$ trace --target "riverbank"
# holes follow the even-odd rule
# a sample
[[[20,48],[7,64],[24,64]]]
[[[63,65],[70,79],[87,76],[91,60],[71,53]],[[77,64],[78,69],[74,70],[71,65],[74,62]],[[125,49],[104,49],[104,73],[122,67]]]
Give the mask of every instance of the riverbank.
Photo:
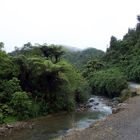
[[[66,114],[68,113],[64,111],[59,113],[50,114],[46,116],[38,117],[40,118],[35,118],[24,121],[19,121],[14,123],[8,124],[1,124],[0,127],[0,138],[4,136],[6,136],[10,135],[15,132],[22,129],[33,129],[35,124],[33,123],[36,122],[37,119],[50,118],[53,116],[64,115],[62,114]]]
[[[27,138],[32,140],[38,138],[43,139],[47,139],[56,137],[67,134],[70,132],[71,132],[76,129],[78,130],[87,128],[98,120],[107,116],[112,113],[111,107],[108,106],[109,102],[111,102],[111,100],[107,98],[98,96],[92,96],[87,103],[88,104],[82,105],[81,104],[79,109],[79,107],[74,111],[76,112],[66,113],[67,112],[59,113],[55,114],[44,117],[40,117],[38,118],[32,119],[26,122],[21,122],[10,125],[2,125],[4,126],[0,128],[1,133],[0,140],[1,138],[4,140],[17,140],[19,139],[26,140]]]
[[[136,96],[136,97],[131,98],[126,101],[122,104],[119,105],[119,111],[109,116],[105,119],[101,121],[99,121],[95,124],[91,126],[91,127],[81,131],[74,131],[66,136],[59,138],[59,140],[119,140],[117,139],[124,140],[139,140],[140,138],[140,100],[140,96]]]
[[[31,130],[33,126],[32,122],[26,121],[28,122],[23,121],[25,122],[17,122],[13,124],[6,124],[0,125],[0,138],[2,136],[6,136],[11,134],[12,132],[20,129],[31,128]]]

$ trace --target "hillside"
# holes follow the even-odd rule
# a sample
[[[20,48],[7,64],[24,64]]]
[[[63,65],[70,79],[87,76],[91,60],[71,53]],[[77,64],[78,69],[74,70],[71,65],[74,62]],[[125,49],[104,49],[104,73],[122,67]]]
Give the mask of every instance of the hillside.
[[[32,46],[31,43],[24,44],[22,48],[18,48],[12,53],[8,54],[2,50],[5,44],[1,42],[0,45],[0,105],[0,124],[18,121],[45,115],[51,113],[63,111],[71,111],[75,110],[77,104],[86,102],[89,96],[90,92],[90,88],[86,80],[81,73],[76,70],[72,65],[61,58],[64,53],[64,49],[60,46],[56,45],[52,45],[48,46],[44,44],[45,45]]]
[[[138,19],[138,23],[137,23],[136,27],[128,30],[128,33],[125,34],[122,40],[118,40],[116,37],[112,36],[110,42],[110,46],[107,50],[105,57],[102,59],[111,67],[119,67],[122,72],[124,72],[128,79],[128,80],[133,81],[140,82],[140,16],[138,16],[137,19]]]
[[[67,51],[64,56],[64,57],[67,61],[71,63],[75,66],[80,69],[83,69],[87,62],[92,59],[95,59],[103,57],[105,53],[103,51],[93,48],[87,48],[87,49],[80,51]]]
[[[122,90],[127,89],[128,85],[128,81],[138,82],[139,84],[140,80],[140,16],[137,16],[138,22],[135,28],[128,29],[128,31],[124,36],[122,40],[120,40],[113,36],[111,38],[109,47],[106,52],[104,56],[100,59],[90,59],[87,64],[84,70],[83,74],[88,80],[89,83],[92,89],[92,93],[95,94],[107,96],[112,98],[115,97],[119,97],[119,102],[121,102],[127,98],[131,96],[131,94],[129,90],[124,91]]]

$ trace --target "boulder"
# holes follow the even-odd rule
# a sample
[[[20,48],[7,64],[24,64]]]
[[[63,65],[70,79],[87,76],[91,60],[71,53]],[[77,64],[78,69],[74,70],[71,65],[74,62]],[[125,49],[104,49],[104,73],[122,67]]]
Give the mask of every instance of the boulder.
[[[90,98],[88,102],[94,102],[95,101],[94,98]]]
[[[10,129],[15,127],[12,125],[7,124],[6,127],[6,128]]]
[[[100,104],[97,102],[93,104],[96,106]]]
[[[90,103],[86,105],[88,107],[86,108],[90,108],[94,105],[92,104],[90,104]]]

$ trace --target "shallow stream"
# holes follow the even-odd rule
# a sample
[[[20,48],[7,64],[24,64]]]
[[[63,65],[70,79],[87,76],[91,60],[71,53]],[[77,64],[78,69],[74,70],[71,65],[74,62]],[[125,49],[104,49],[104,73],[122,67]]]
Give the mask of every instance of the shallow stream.
[[[66,134],[75,129],[84,129],[88,127],[95,122],[100,119],[102,119],[111,114],[112,112],[111,107],[107,106],[105,102],[105,99],[97,96],[93,96],[95,97],[90,98],[88,104],[90,107],[88,110],[81,112],[67,113],[56,115],[49,117],[44,117],[36,119],[33,121],[34,125],[32,129],[31,128],[27,129],[22,129],[15,132],[9,136],[4,137],[3,140],[49,140],[59,136],[62,135]]]

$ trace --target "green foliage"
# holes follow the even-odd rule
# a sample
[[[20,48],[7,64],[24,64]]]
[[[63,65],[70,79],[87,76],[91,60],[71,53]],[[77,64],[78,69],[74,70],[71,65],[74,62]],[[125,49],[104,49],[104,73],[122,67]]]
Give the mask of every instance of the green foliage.
[[[34,46],[29,42],[23,45],[21,49],[17,48],[13,53],[7,54],[3,51],[4,43],[0,42],[0,111],[0,123],[12,122],[16,120],[24,119],[32,117],[36,117],[40,115],[46,115],[46,114],[63,110],[70,111],[74,110],[77,103],[82,103],[86,101],[89,96],[90,90],[89,83],[91,87],[94,94],[103,95],[111,97],[116,97],[120,96],[120,101],[122,101],[130,96],[130,92],[123,89],[127,88],[127,80],[133,81],[140,82],[140,16],[137,16],[138,22],[135,29],[129,29],[127,34],[123,38],[122,40],[118,40],[116,37],[112,36],[110,42],[110,46],[104,55],[104,52],[93,48],[89,48],[82,51],[69,51],[61,46],[56,45],[52,45],[42,44],[44,45],[35,44]],[[75,67],[71,66],[72,63]],[[79,72],[76,68],[79,68]],[[65,60],[69,62],[63,61]],[[70,62],[71,64],[67,63]]]
[[[137,15],[137,19],[140,23],[140,15]]]
[[[7,123],[5,124],[9,123],[7,124],[14,123],[17,121],[17,118],[14,116],[8,116],[3,119],[3,123]]]
[[[86,77],[94,72],[95,72],[104,68],[105,67],[104,63],[99,60],[90,60],[90,62],[89,60],[85,66],[85,68],[83,72],[83,76]]]
[[[129,29],[127,34],[125,35],[124,36],[122,40],[117,40],[117,38],[113,37],[111,37],[110,46],[107,50],[107,52],[104,58],[103,59],[108,65],[109,67],[116,66],[120,68],[122,72],[124,72],[130,82],[131,81],[140,82],[140,60],[140,40],[140,23],[138,22],[136,26],[137,27],[133,29]],[[139,15],[137,18],[139,22]]]
[[[18,91],[21,91],[22,90],[20,84],[20,82],[17,78],[13,77],[12,79],[8,80],[3,80],[1,81],[0,90],[1,91],[0,94],[0,102],[3,103],[9,102],[11,100],[12,94],[13,94]]]
[[[62,46],[54,45],[53,44],[48,46],[46,45],[42,45],[40,48],[45,57],[50,58],[53,63],[58,63],[56,62],[60,61],[61,56],[65,53],[64,52],[62,49]]]
[[[135,63],[133,63],[126,67],[127,68],[123,71],[125,71],[127,75],[129,80],[132,81],[140,82],[140,65]]]
[[[3,47],[4,49],[4,43],[2,42],[0,42],[0,49],[1,51]]]
[[[6,123],[5,119],[12,115],[13,113],[13,109],[9,106],[6,104],[0,104],[0,125],[2,123]]]
[[[119,98],[118,99],[119,102],[123,102],[129,98],[132,97],[132,93],[131,93],[130,89],[126,89],[122,90],[122,91]]]
[[[4,116],[7,116],[13,113],[13,111],[11,107],[6,104],[0,104],[1,112],[1,114],[2,112]]]
[[[100,96],[100,94],[111,97],[115,97],[119,96],[122,90],[126,88],[127,88],[127,80],[125,76],[123,76],[123,74],[119,72],[119,70],[115,68],[111,69],[108,69],[99,71],[94,73],[88,77],[90,85],[91,85],[93,93],[95,94],[99,94]]]
[[[30,106],[31,112],[30,113],[30,117],[34,117],[33,118],[37,117],[41,115],[45,112],[47,114],[48,113],[47,110],[41,111],[44,109],[41,109],[47,105],[45,103],[44,105],[38,102],[32,101],[31,108]]]
[[[41,49],[40,51],[40,46],[41,45],[37,44],[34,46],[29,42],[25,44],[24,44],[22,48],[15,47],[15,51],[14,51],[10,53],[8,53],[12,56],[18,56],[23,55],[27,57],[34,56],[43,56]]]
[[[5,52],[1,51],[0,52],[0,79],[10,79],[14,76],[17,76],[18,75],[17,70],[13,63],[12,58],[8,56]]]
[[[110,49],[112,49],[115,48],[113,49],[117,48],[117,43],[118,45],[117,38],[113,36],[112,35],[110,42]]]
[[[86,65],[89,60],[96,59],[100,58],[104,56],[104,52],[100,50],[98,50],[94,48],[90,48],[86,49],[82,51],[67,51],[64,55],[64,59],[65,59],[76,67],[81,70],[84,70],[84,65]]]
[[[6,53],[1,51],[1,58],[3,59],[4,63],[1,64],[2,68],[1,71],[3,76],[0,80],[0,99],[2,106],[7,105],[13,112],[6,114],[4,110],[1,111],[1,122],[9,122],[15,118],[19,120],[28,118],[32,117],[36,117],[41,115],[45,115],[49,113],[56,112],[63,110],[70,111],[74,110],[76,103],[78,103],[86,101],[89,95],[90,90],[87,82],[78,71],[73,66],[66,62],[60,59],[64,53],[64,49],[60,46],[54,45],[37,45],[33,47],[31,43],[27,43],[20,49],[16,48],[15,52],[10,53],[11,56],[7,55]],[[6,71],[9,70],[9,72]]]
[[[4,116],[0,111],[0,124],[4,123]]]
[[[29,95],[25,92],[15,92],[12,97],[10,104],[12,107],[14,111],[16,117],[17,115],[19,119],[24,119],[29,117],[31,113],[31,109],[32,103],[28,96]]]
[[[63,78],[64,76],[66,80],[68,85],[68,89],[72,90],[70,92],[70,93],[74,93],[74,97],[76,102],[82,102],[86,101],[89,96],[90,90],[90,89],[87,82],[82,76],[80,72],[79,72],[73,67],[69,64],[65,62],[62,61],[61,64],[62,65],[64,66],[66,70],[64,74],[63,73]]]

